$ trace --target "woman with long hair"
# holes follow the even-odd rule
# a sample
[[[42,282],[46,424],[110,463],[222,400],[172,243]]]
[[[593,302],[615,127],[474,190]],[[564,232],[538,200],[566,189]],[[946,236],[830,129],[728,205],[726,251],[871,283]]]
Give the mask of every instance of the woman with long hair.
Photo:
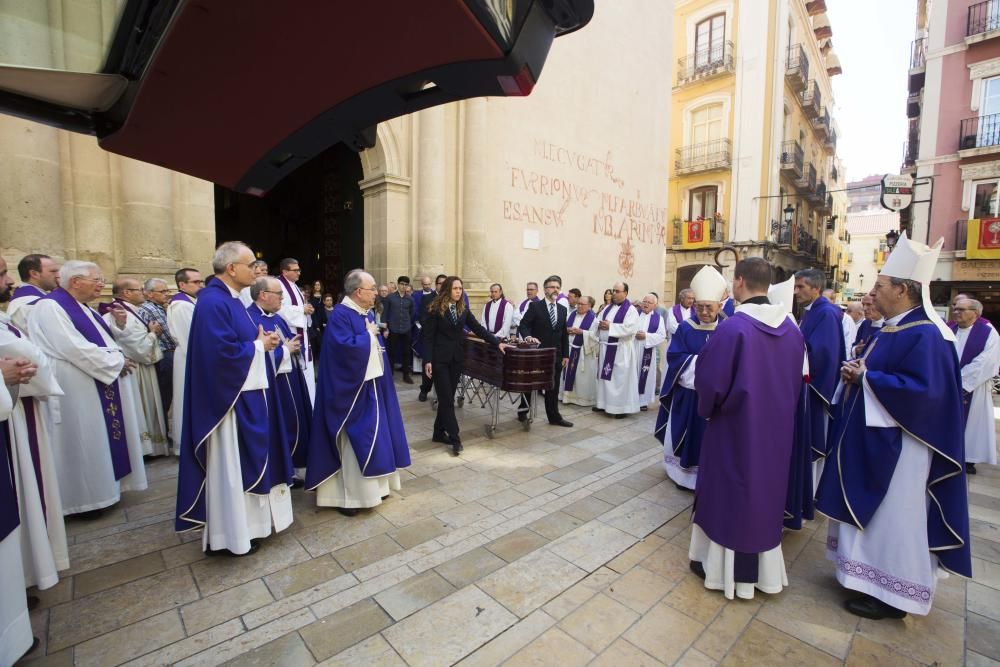
[[[464,331],[466,327],[478,336],[503,352],[508,347],[482,326],[466,306],[463,298],[464,288],[462,280],[455,275],[446,278],[440,290],[428,307],[422,331],[424,354],[423,358],[425,373],[432,380],[437,396],[438,403],[432,438],[434,442],[450,445],[453,454],[457,456],[463,449],[454,410],[454,399],[458,381],[463,369],[466,338]]]
[[[603,297],[603,306],[607,306],[612,302],[613,296],[613,290],[609,288],[605,290]]]
[[[321,281],[315,280],[310,289],[305,290],[310,293],[305,300],[313,306],[314,311],[310,318],[310,325],[307,332],[309,338],[310,346],[313,351],[314,360],[316,363],[315,367],[318,368],[318,360],[321,353],[322,337],[322,333],[326,325],[326,311],[322,308],[323,286]]]

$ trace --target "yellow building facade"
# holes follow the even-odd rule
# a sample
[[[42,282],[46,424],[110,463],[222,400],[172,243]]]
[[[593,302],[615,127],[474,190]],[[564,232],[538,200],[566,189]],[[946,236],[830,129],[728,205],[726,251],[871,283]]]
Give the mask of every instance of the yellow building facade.
[[[831,78],[841,72],[833,47],[831,29],[823,0],[680,0],[675,4],[673,42],[675,68],[671,109],[671,158],[667,208],[672,230],[664,278],[667,299],[689,285],[691,277],[702,265],[714,263],[717,250],[726,244],[737,248],[741,256],[764,256],[776,267],[777,279],[810,265],[827,273],[828,283],[838,289],[847,282],[844,226],[847,207],[843,166],[836,155],[837,135]]]

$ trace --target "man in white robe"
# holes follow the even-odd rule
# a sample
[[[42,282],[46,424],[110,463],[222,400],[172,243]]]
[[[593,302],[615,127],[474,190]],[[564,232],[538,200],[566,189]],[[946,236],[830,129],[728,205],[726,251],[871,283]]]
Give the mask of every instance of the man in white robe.
[[[266,390],[268,386],[266,354],[282,344],[278,333],[266,333],[254,323],[239,299],[240,290],[254,284],[253,252],[241,242],[226,242],[219,246],[211,260],[215,277],[200,293],[190,332],[191,373],[186,376],[184,423],[178,481],[177,529],[182,531],[203,528],[202,547],[211,554],[227,552],[238,556],[256,552],[258,540],[288,527],[293,520],[289,484],[293,475],[290,452],[271,431],[267,408]]]
[[[843,321],[842,324],[845,343],[845,347],[848,357],[850,357],[860,324],[864,321],[864,316],[863,305],[859,302],[851,302],[845,305]]]
[[[57,382],[66,394],[62,397],[50,396],[51,441],[65,514],[82,514],[90,518],[98,515],[102,509],[118,503],[122,491],[146,489],[147,485],[135,409],[117,380],[131,372],[135,365],[127,360],[102,318],[86,304],[100,296],[105,281],[96,263],[71,260],[60,269],[60,287],[36,303],[29,323],[31,339],[50,360]]]
[[[603,411],[619,419],[640,411],[640,407],[637,377],[638,373],[637,367],[638,363],[634,342],[639,322],[638,313],[628,299],[628,284],[619,281],[613,287],[612,303],[604,308],[598,316],[598,326],[591,331],[591,336],[600,346],[595,411]]]
[[[538,283],[533,281],[526,283],[526,298],[519,303],[516,310],[513,315],[512,324],[512,330],[516,331],[528,307],[532,302],[539,301],[538,290]]]
[[[696,317],[696,314],[693,306],[695,297],[693,290],[689,288],[680,291],[678,303],[674,304],[668,311],[667,318],[667,325],[668,338],[675,333],[681,322]]]
[[[666,326],[663,319],[656,310],[658,303],[657,296],[651,293],[644,296],[640,304],[641,310],[638,321],[638,329],[635,335],[635,353],[638,361],[637,370],[640,410],[647,411],[649,406],[658,396],[657,374],[660,345],[666,340]]]
[[[584,406],[594,406],[596,402],[598,354],[600,347],[596,333],[598,321],[594,311],[595,299],[589,296],[582,296],[578,298],[575,311],[570,313],[567,323],[567,332],[569,336],[570,357],[567,367],[563,370],[560,397],[563,403]],[[568,379],[572,374],[572,384],[570,389]]]
[[[997,464],[997,456],[994,411],[992,396],[992,380],[1000,366],[1000,334],[981,317],[983,308],[981,301],[965,298],[958,301],[952,311],[952,316],[957,325],[955,346],[959,357],[963,396],[963,408],[967,410],[965,433],[965,461],[967,474],[976,474],[976,463]]]
[[[171,299],[166,308],[168,327],[177,344],[174,354],[174,361],[172,379],[172,387],[173,395],[171,403],[170,425],[171,437],[179,453],[179,445],[182,434],[181,428],[183,416],[186,363],[190,328],[198,293],[205,285],[200,272],[191,268],[182,268],[175,273],[175,281],[178,291]]]
[[[146,426],[141,433],[143,454],[149,456],[164,456],[170,454],[165,415],[157,377],[156,363],[162,359],[163,353],[158,340],[164,329],[156,322],[146,323],[137,309],[146,301],[139,280],[132,278],[120,278],[114,283],[112,309],[123,313],[125,317],[116,318],[112,311],[103,315],[116,340],[128,358],[137,365],[130,379],[137,392],[136,398]],[[118,320],[124,320],[122,324],[118,325]]]
[[[47,358],[10,320],[6,314],[0,312],[0,357],[28,360],[35,373],[29,381],[12,386],[12,390],[17,392],[8,424],[12,448],[12,462],[18,493],[18,508],[21,520],[21,550],[26,585],[46,589],[58,583],[58,571],[69,568],[68,550],[58,481],[53,460],[48,431],[40,402],[62,394]],[[10,297],[10,286],[0,283],[0,303]],[[7,277],[7,263],[0,257],[0,282]]]
[[[43,296],[58,287],[58,277],[59,265],[46,255],[40,254],[29,254],[22,258],[18,264],[18,273],[22,283],[13,292],[11,300],[7,307],[7,314],[18,328],[23,332],[27,332],[31,309],[36,301]]]
[[[281,259],[279,280],[281,284],[284,296],[278,315],[283,318],[293,332],[300,334],[302,342],[301,358],[304,365],[303,369],[311,401],[315,401],[315,375],[312,351],[307,332],[309,325],[309,319],[314,311],[313,305],[303,298],[303,295],[297,284],[301,274],[301,270],[298,260],[291,258]]]
[[[515,310],[515,306],[504,297],[502,285],[495,283],[490,286],[490,299],[484,305],[481,318],[484,327],[499,338],[507,338],[510,334]]]

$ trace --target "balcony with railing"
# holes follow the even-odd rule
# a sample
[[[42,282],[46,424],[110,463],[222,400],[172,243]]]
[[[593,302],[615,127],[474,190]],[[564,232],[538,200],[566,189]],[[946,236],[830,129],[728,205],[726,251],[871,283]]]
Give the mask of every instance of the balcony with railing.
[[[811,163],[807,163],[800,178],[795,181],[795,186],[801,193],[808,194],[815,191],[817,182],[817,173],[815,168]]]
[[[1000,0],[986,0],[968,6],[966,37],[966,43],[982,41],[1000,35],[1000,13]]]
[[[707,171],[730,169],[732,160],[731,155],[731,143],[729,139],[719,139],[711,141],[686,146],[676,149],[675,160],[675,175],[682,175]]]
[[[678,59],[677,86],[683,86],[698,81],[734,73],[733,43],[729,40],[723,43],[715,44],[708,48],[701,49]]]
[[[820,115],[822,108],[822,100],[821,91],[818,84],[815,80],[810,80],[805,89],[800,95],[800,100],[804,113],[811,119]]]
[[[830,177],[831,183],[835,185],[839,180],[839,172],[838,168],[836,164],[831,166]]]
[[[921,114],[922,106],[923,90],[922,88],[916,91],[908,93],[906,108],[907,119],[913,119],[918,118]]]
[[[904,143],[902,170],[911,170],[915,169],[919,151],[919,138],[913,135],[910,140]]]
[[[709,242],[715,244],[721,244],[725,242],[725,222],[720,214],[716,214],[714,217],[706,219],[699,218],[698,222],[703,222],[708,228],[709,238]],[[686,222],[675,219],[673,222],[673,245],[678,246],[682,245],[683,241],[683,227]]]
[[[924,87],[925,79],[926,50],[927,39],[925,37],[912,41],[908,80],[908,92],[913,93],[919,91]]]
[[[793,176],[797,179],[801,177],[803,173],[804,159],[804,152],[798,141],[791,140],[783,142],[781,147],[780,164],[781,171]]]
[[[827,190],[825,182],[822,180],[818,180],[815,188],[808,194],[808,198],[817,208],[821,208],[823,204],[825,204],[827,196]]]
[[[967,157],[971,155],[980,155],[1000,152],[1000,113],[986,116],[974,117],[962,120],[960,124],[960,130],[959,153],[961,157]]]
[[[795,44],[787,48],[785,77],[791,89],[797,93],[804,90],[809,80],[809,63],[804,49],[801,44]]]
[[[836,154],[837,140],[838,139],[836,131],[831,124],[830,129],[823,143],[824,148],[828,154],[832,155]]]
[[[829,135],[830,129],[831,119],[828,108],[823,107],[815,118],[811,118],[811,125],[813,129],[820,141],[824,142]]]

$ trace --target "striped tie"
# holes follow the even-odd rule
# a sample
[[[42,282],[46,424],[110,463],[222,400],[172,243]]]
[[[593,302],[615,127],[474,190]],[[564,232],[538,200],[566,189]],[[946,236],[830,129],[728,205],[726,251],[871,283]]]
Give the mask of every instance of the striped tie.
[[[549,314],[551,325],[553,330],[555,330],[557,325],[557,315],[555,307],[555,304],[551,303],[549,305]]]

